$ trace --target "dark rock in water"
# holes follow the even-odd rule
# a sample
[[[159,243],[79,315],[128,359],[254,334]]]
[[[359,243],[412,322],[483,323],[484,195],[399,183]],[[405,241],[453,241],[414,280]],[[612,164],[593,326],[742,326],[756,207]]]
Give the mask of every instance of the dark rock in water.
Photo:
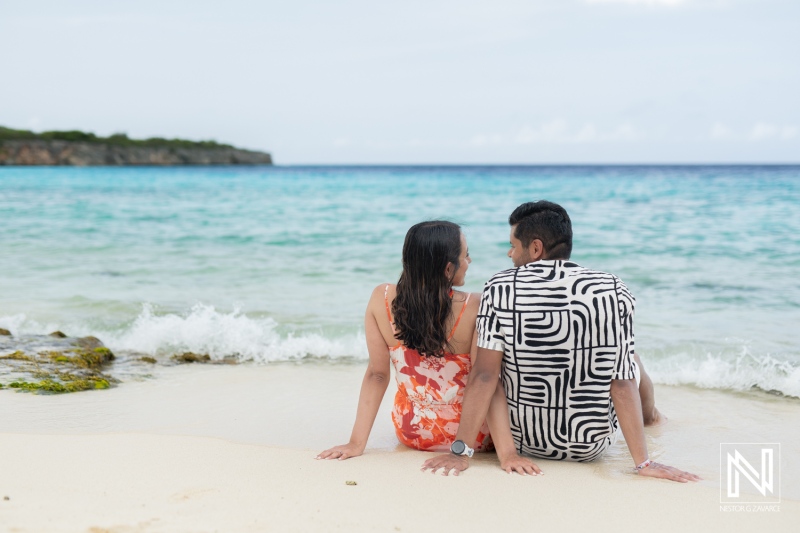
[[[155,358],[147,356],[142,356],[144,357],[140,357],[139,360],[144,362],[152,364],[156,364],[157,362],[157,360]]]
[[[93,336],[88,336],[79,338],[75,341],[78,346],[84,349],[89,350],[93,350],[100,347],[104,347],[103,343],[97,338]]]
[[[2,328],[0,328],[0,335],[5,336],[11,336],[11,332],[9,330]]]
[[[60,331],[55,331],[51,333],[50,332],[49,336],[59,338],[67,338],[68,336],[64,333]]]
[[[7,387],[25,391],[59,393],[108,388],[119,380],[100,372],[103,368],[115,358],[113,353],[95,337],[69,338],[62,334],[55,336],[22,336],[0,342],[0,359],[0,387]]]
[[[190,352],[186,352],[182,354],[172,356],[171,360],[181,363],[207,363],[211,361],[210,355],[206,354],[197,354]]]

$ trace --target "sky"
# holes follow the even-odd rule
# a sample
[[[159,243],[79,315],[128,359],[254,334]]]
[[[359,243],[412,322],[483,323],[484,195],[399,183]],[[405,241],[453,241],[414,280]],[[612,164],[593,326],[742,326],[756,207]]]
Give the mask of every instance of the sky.
[[[270,152],[278,164],[543,164],[636,163],[800,163],[800,3],[796,0],[432,0],[246,1],[160,0],[116,1],[0,0],[0,125],[34,131],[80,129],[105,135],[123,131],[135,139],[154,136],[213,140]]]

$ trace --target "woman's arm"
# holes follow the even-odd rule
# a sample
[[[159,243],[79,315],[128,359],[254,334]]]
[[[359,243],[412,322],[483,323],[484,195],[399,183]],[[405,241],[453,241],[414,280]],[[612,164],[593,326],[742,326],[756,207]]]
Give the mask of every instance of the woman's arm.
[[[341,460],[361,455],[364,450],[382,400],[391,377],[388,347],[378,325],[374,311],[376,304],[376,294],[382,309],[383,303],[383,295],[379,288],[374,291],[365,315],[365,330],[369,355],[369,363],[361,387],[355,423],[348,443],[325,450],[318,455],[316,459],[337,459]]]

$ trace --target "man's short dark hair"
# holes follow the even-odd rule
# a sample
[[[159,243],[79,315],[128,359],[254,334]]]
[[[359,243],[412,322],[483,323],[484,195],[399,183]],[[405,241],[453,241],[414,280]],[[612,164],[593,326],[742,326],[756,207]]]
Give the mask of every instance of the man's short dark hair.
[[[548,201],[542,200],[535,202],[527,202],[516,208],[509,217],[509,224],[516,227],[514,235],[526,249],[534,239],[538,239],[542,242],[545,252],[545,259],[569,259],[572,251],[572,233],[571,220],[565,209],[559,205]]]

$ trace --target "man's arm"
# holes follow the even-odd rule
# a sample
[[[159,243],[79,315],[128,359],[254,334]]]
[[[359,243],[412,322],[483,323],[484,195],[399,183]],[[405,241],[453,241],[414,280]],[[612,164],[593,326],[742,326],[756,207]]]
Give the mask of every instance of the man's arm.
[[[619,423],[635,465],[641,465],[648,461],[648,454],[644,431],[640,395],[635,379],[616,379],[611,381],[611,399],[614,405]],[[697,476],[660,463],[651,462],[649,466],[637,471],[639,475],[668,479],[680,482],[697,481],[701,479]]]
[[[474,444],[481,427],[486,418],[491,400],[497,387],[503,356],[502,352],[478,347],[475,364],[470,374],[464,397],[462,412],[456,439],[464,442],[469,446]],[[467,457],[450,453],[437,456],[426,461],[422,468],[423,472],[429,469],[434,473],[443,468],[443,475],[447,475],[452,470],[455,475],[468,468],[469,462]]]

